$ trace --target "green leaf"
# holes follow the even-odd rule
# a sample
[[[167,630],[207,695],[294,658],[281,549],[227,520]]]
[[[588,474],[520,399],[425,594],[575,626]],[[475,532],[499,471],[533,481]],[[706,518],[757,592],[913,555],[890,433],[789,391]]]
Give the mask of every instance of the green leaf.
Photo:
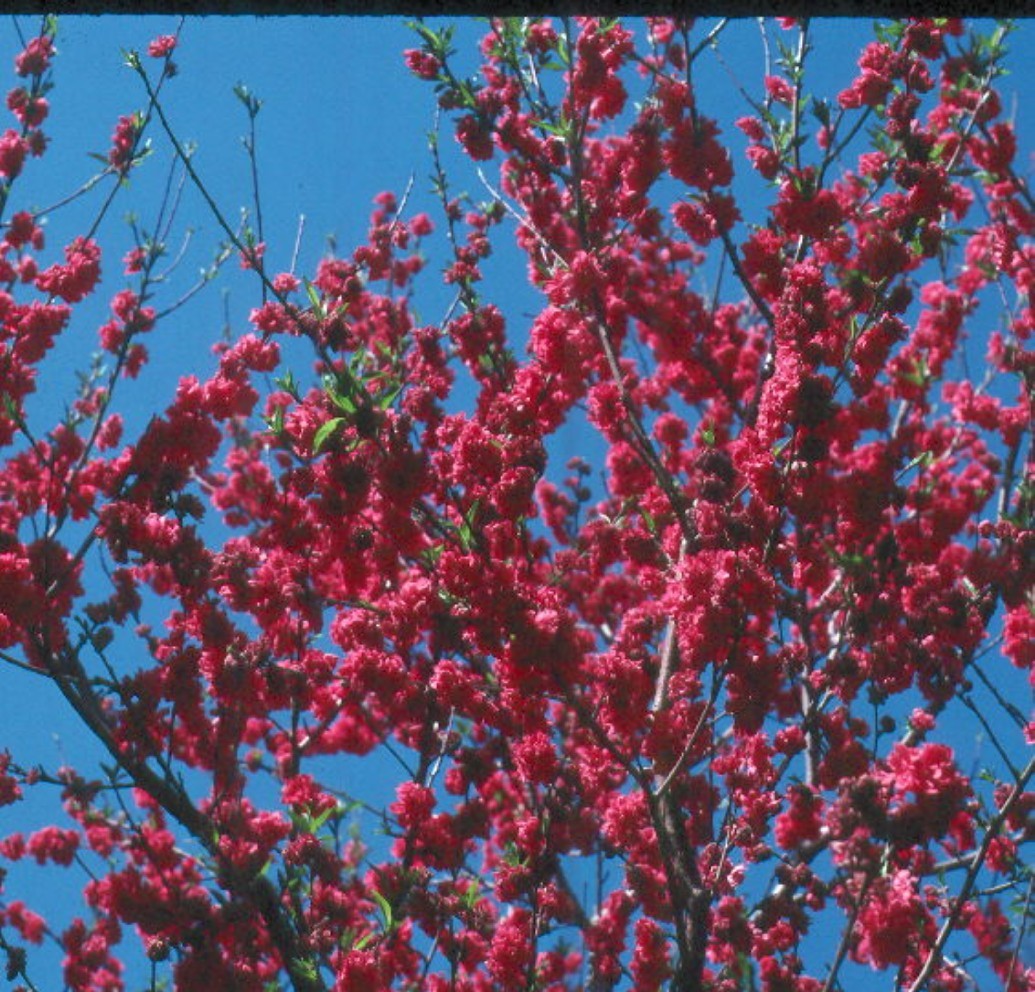
[[[352,944],[352,948],[358,951],[362,951],[375,939],[375,935],[372,933],[368,933]]]
[[[904,34],[905,26],[902,22],[895,21],[881,23],[877,21],[874,26],[875,33],[878,39],[893,48],[897,48],[899,42]]]
[[[276,406],[272,414],[266,417],[265,421],[271,432],[276,435],[282,434],[284,430],[284,408],[281,406]]]
[[[899,477],[903,476],[912,469],[919,466],[923,470],[927,469],[933,461],[934,457],[932,451],[925,451],[914,458],[899,471]]]
[[[327,421],[319,428],[314,436],[313,443],[313,454],[319,454],[330,437],[340,427],[345,423],[345,418],[341,417],[336,417]]]
[[[448,26],[437,32],[428,27],[420,21],[407,21],[407,26],[416,32],[421,38],[430,53],[434,55],[441,61],[445,61],[451,53],[450,46],[453,34],[453,26]]]
[[[430,45],[438,40],[437,36],[432,30],[428,28],[421,22],[417,20],[411,20],[404,23],[406,27],[414,31],[426,42]]]
[[[307,959],[300,959],[296,957],[293,963],[294,971],[304,977],[307,982],[316,983],[319,976],[318,968],[314,961]]]
[[[372,890],[372,897],[377,904],[383,917],[384,929],[390,932],[394,927],[393,914],[393,910],[391,905],[385,897],[375,890]]]
[[[527,864],[527,858],[513,841],[508,841],[505,849],[503,853],[503,860],[506,865],[513,867],[520,867]]]
[[[262,105],[262,101],[252,94],[245,84],[238,82],[233,88],[233,92],[245,107],[250,117],[254,119],[257,115]]]
[[[377,406],[383,411],[390,408],[403,389],[403,383],[398,383],[387,391],[379,396],[377,400]]]
[[[470,550],[473,541],[474,531],[473,525],[478,513],[481,503],[481,499],[475,499],[466,512],[458,529],[459,536],[463,549],[466,551]]]
[[[558,38],[557,50],[557,54],[564,69],[569,69],[571,65],[571,58],[569,46],[566,38],[562,36]]]
[[[339,381],[335,375],[329,373],[323,376],[323,384],[325,393],[332,402],[344,413],[351,416],[356,413],[357,407],[354,401],[348,396],[342,393],[339,388]]]
[[[432,569],[436,567],[444,551],[443,545],[436,545],[423,550],[420,555],[421,559],[426,565]]]
[[[311,819],[310,832],[315,833],[321,829],[330,817],[338,812],[337,807],[330,807],[322,812],[319,816]]]
[[[830,108],[828,103],[824,100],[813,98],[811,102],[811,112],[824,127],[828,127],[830,123]]]
[[[328,393],[334,404],[344,413],[351,416],[356,413],[357,407],[353,400],[349,397],[338,393]]]
[[[571,128],[571,123],[563,118],[559,124],[555,124],[545,120],[536,120],[532,122],[540,130],[547,133],[567,140],[569,136]]]
[[[929,376],[929,372],[925,358],[921,355],[915,361],[915,365],[912,370],[904,371],[900,373],[901,378],[910,383],[919,387],[927,387]]]
[[[307,295],[314,313],[317,317],[322,319],[325,315],[322,301],[316,288],[308,279],[304,279],[303,281]]]
[[[455,595],[441,588],[436,591],[437,597],[442,604],[448,608],[451,608],[463,602],[462,598]]]
[[[284,374],[274,380],[274,384],[278,389],[291,395],[294,399],[299,400],[298,387],[291,370],[287,370]]]

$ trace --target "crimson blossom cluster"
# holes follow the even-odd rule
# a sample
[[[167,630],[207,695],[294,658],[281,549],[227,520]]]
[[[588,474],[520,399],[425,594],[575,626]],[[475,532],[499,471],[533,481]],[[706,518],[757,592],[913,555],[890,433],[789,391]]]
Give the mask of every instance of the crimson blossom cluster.
[[[31,990],[35,945],[57,943],[69,990],[124,990],[133,944],[142,943],[156,988],[265,990],[828,992],[854,984],[912,992],[1031,987],[1021,941],[1031,888],[1020,845],[1031,839],[1030,725],[1011,696],[1035,660],[1030,468],[1033,203],[997,90],[1007,29],[976,33],[954,19],[888,23],[860,52],[856,79],[838,94],[808,95],[814,25],[785,19],[763,28],[777,58],[740,90],[739,144],[694,76],[732,26],[657,17],[633,24],[590,17],[492,19],[470,76],[458,70],[452,31],[420,23],[406,65],[430,86],[463,151],[481,170],[487,201],[454,195],[438,142],[432,144],[440,220],[381,194],[364,245],[321,262],[311,279],[269,269],[264,244],[227,227],[226,235],[263,294],[248,329],[217,343],[212,374],[180,377],[170,401],[133,433],[118,410],[119,383],[146,373],[161,243],[143,239],[126,258],[97,341],[105,360],[56,426],[30,422],[27,401],[77,306],[119,269],[89,232],[49,263],[39,214],[5,213],[0,262],[0,660],[46,679],[107,754],[103,769],[44,768],[8,740],[0,757],[0,805],[20,804],[29,789],[60,788],[67,819],[2,837],[0,857],[81,871],[84,911],[60,930],[0,881],[0,943],[10,981]],[[11,127],[0,138],[0,208],[8,209],[19,172],[43,152],[54,44],[49,21],[16,58]],[[162,107],[178,39],[167,35],[130,60],[149,102],[117,124],[104,174],[116,184],[140,164],[145,133],[163,135],[205,192]],[[540,306],[525,319],[487,298],[486,263],[503,237],[515,241]],[[449,257],[442,275],[456,302],[439,324],[421,323],[411,300],[437,223]],[[960,767],[952,726],[971,709],[997,753],[980,781]],[[587,457],[556,465],[557,432],[584,420]],[[379,808],[363,800],[368,782],[394,773],[393,800]]]

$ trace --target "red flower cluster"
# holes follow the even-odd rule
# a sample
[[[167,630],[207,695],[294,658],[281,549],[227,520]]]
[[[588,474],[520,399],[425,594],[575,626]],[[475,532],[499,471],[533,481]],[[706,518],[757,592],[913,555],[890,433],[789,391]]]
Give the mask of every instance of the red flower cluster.
[[[149,56],[153,58],[166,58],[171,55],[177,46],[177,40],[176,36],[170,35],[162,35],[154,39],[149,43],[147,51]]]
[[[139,138],[141,122],[136,114],[120,116],[112,135],[112,145],[108,153],[108,161],[117,172],[124,175],[128,172],[132,165],[133,158]]]
[[[66,264],[54,264],[36,276],[35,284],[38,289],[51,295],[60,297],[69,303],[78,303],[92,292],[100,278],[100,247],[91,239],[77,238],[65,248]]]
[[[55,51],[53,39],[50,35],[44,34],[30,40],[26,47],[15,59],[15,70],[19,76],[41,76],[49,69],[50,63]]]
[[[27,152],[26,142],[16,131],[9,129],[0,136],[0,175],[9,180],[16,178],[21,172]]]
[[[623,987],[814,992],[844,984],[844,960],[893,973],[903,987],[958,989],[990,967],[1013,992],[1030,978],[1016,958],[1017,926],[986,892],[1020,882],[1033,798],[1013,748],[1030,729],[1001,684],[1032,667],[1030,442],[1032,211],[994,89],[999,42],[972,43],[954,21],[918,20],[882,27],[848,89],[806,104],[811,25],[793,23],[781,73],[756,80],[737,126],[748,137],[747,163],[764,177],[765,222],[742,232],[743,178],[723,134],[733,114],[693,86],[696,62],[727,28],[657,17],[641,30],[604,18],[492,20],[474,76],[457,72],[449,32],[423,25],[407,66],[432,84],[468,158],[497,161],[490,202],[475,206],[438,177],[451,309],[439,324],[422,324],[413,301],[432,221],[386,192],[376,199],[365,241],[348,256],[323,258],[311,280],[266,268],[278,245],[235,242],[245,276],[261,289],[248,332],[218,342],[210,368],[182,378],[149,418],[120,414],[121,379],[143,371],[142,336],[161,320],[160,244],[138,236],[98,334],[104,355],[61,421],[47,430],[30,399],[58,337],[99,283],[101,247],[82,236],[41,271],[43,216],[13,210],[0,250],[0,661],[30,668],[54,685],[108,755],[105,778],[28,767],[18,754],[0,753],[0,806],[18,802],[39,782],[60,789],[67,821],[0,838],[0,857],[94,871],[82,890],[90,918],[58,929],[70,989],[122,988],[124,944],[135,932],[150,966],[176,988],[513,990]],[[45,33],[22,52],[8,105],[22,129],[0,137],[7,198],[48,113],[41,81],[54,49]],[[490,301],[493,250],[509,223],[540,303],[524,324]],[[963,774],[946,725],[964,704],[978,711],[999,755],[988,786]],[[0,871],[0,944],[17,979],[21,946],[49,932]],[[964,344],[986,320],[994,287],[1006,301],[987,351],[988,383],[962,375]],[[133,163],[149,117],[121,117],[103,173],[114,186]],[[806,939],[818,920],[840,931],[835,955]],[[163,35],[147,51],[168,61],[177,40]],[[867,121],[876,146],[854,153]]]

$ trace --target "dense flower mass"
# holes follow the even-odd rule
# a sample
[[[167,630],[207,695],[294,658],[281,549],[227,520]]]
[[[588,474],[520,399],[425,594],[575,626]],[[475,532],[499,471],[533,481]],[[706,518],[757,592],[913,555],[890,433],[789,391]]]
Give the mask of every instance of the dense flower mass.
[[[165,243],[135,221],[120,275],[102,269],[102,219],[53,258],[44,239],[46,212],[11,199],[46,142],[54,49],[52,21],[16,56],[11,128],[0,134],[0,201],[10,205],[0,248],[0,662],[46,682],[104,752],[99,768],[50,767],[0,741],[0,807],[26,808],[33,789],[59,790],[65,819],[0,835],[0,928],[8,979],[30,989],[37,944],[61,947],[64,986],[76,992],[133,988],[133,947],[157,987],[323,990],[809,992],[876,985],[905,990],[1028,989],[1035,978],[1022,952],[1033,765],[1020,752],[1035,735],[1016,698],[1035,661],[1031,455],[1033,211],[1015,134],[997,90],[1006,28],[985,37],[940,17],[880,25],[840,94],[811,93],[812,25],[786,18],[762,28],[781,57],[722,100],[695,86],[696,70],[729,35],[730,21],[492,18],[473,73],[460,70],[452,32],[419,23],[404,65],[422,81],[490,199],[455,195],[445,141],[432,142],[439,218],[385,192],[377,197],[363,244],[321,260],[311,278],[272,267],[282,255],[272,234],[226,228],[220,261],[235,257],[256,290],[248,327],[217,332],[208,369],[169,384],[149,367],[146,346],[167,324]],[[122,190],[157,131],[177,35],[161,35],[130,59],[149,110],[119,117],[98,179]],[[43,423],[34,402],[53,354],[103,289],[97,358],[58,424]],[[540,302],[527,319],[493,300],[483,273],[509,230]],[[17,883],[33,870],[83,872],[79,916],[46,921]],[[416,305],[432,242],[446,247],[441,276],[454,303],[436,325]],[[975,714],[993,756],[964,744],[952,726],[962,712]],[[127,377],[149,382],[147,417],[119,405]]]

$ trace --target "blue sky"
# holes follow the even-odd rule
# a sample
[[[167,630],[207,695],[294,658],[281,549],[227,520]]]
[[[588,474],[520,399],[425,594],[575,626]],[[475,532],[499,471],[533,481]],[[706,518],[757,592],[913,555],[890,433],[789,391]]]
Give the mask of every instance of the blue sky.
[[[407,74],[400,53],[418,42],[400,18],[187,18],[175,58],[180,71],[165,90],[164,107],[181,140],[197,144],[196,167],[227,216],[235,220],[241,207],[252,207],[248,159],[240,139],[247,131],[247,116],[232,89],[242,82],[264,103],[257,122],[263,218],[271,272],[288,269],[303,215],[297,273],[311,273],[333,235],[343,255],[363,240],[373,196],[386,188],[401,194],[413,178],[409,213],[426,210],[439,219],[428,181],[430,166],[426,137],[435,112],[432,88]],[[179,17],[60,18],[50,116],[45,129],[53,141],[46,157],[31,164],[15,189],[13,209],[45,206],[87,179],[97,167],[87,152],[106,153],[117,116],[143,107],[147,99],[138,79],[124,64],[122,50],[145,50],[151,37],[176,31]],[[232,261],[219,279],[161,326],[148,342],[154,361],[137,383],[126,383],[121,403],[142,418],[169,401],[180,373],[204,373],[215,361],[208,351],[228,317],[234,334],[245,333],[247,313],[258,302],[257,284]],[[156,152],[133,177],[97,236],[106,251],[106,280],[93,303],[81,309],[51,362],[34,409],[41,417],[58,415],[94,345],[96,325],[106,320],[107,299],[119,287],[119,258],[131,244],[124,216],[132,210],[146,228],[173,162],[167,142],[153,129]],[[92,749],[82,730],[64,716],[58,696],[23,673],[0,670],[0,723],[24,760],[81,765]],[[853,78],[857,51],[869,35],[869,20],[816,21],[811,92],[833,96]],[[522,285],[525,263],[503,247],[486,268],[485,296],[499,303],[520,336],[523,315],[536,306],[537,295]],[[736,148],[744,143],[730,121],[746,112],[722,65],[705,55],[697,82],[701,111],[717,117]],[[222,234],[193,190],[185,189],[178,229],[194,228],[177,285],[186,286],[197,269],[208,263]],[[747,20],[733,26],[719,47],[731,71],[758,94],[763,47],[756,26]],[[9,897],[36,891],[63,919],[78,879],[48,868],[45,895],[37,868],[15,868],[8,883]],[[54,213],[48,222],[47,260],[89,221],[101,199],[98,194]],[[46,798],[32,794],[26,803],[0,810],[0,835],[45,823]],[[1022,90],[1035,54],[1032,31],[1024,24],[1012,37],[1014,76],[1001,84],[1003,92]],[[425,323],[439,320],[450,299],[430,271],[421,283],[416,307]],[[485,198],[474,171],[454,152],[447,123],[442,140],[455,188]],[[1022,173],[1030,170],[1034,121],[1030,102],[1016,101]],[[0,35],[0,66],[8,67],[19,46],[9,20]],[[560,437],[559,464],[582,448],[576,426]],[[468,23],[457,34],[457,47],[480,35],[480,26]],[[462,68],[474,69],[470,46],[459,58]],[[26,35],[36,32],[34,18],[18,20]],[[752,202],[750,190],[740,206],[749,221]],[[749,171],[739,158],[738,176]]]

